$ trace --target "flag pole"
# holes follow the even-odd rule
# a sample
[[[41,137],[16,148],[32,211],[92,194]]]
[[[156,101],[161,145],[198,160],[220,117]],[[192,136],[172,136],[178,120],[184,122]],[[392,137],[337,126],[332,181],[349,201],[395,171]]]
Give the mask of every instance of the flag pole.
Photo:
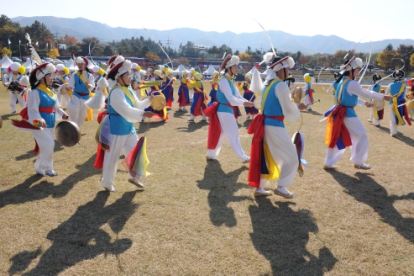
[[[19,47],[20,61],[22,59],[21,52],[21,42],[19,38]]]

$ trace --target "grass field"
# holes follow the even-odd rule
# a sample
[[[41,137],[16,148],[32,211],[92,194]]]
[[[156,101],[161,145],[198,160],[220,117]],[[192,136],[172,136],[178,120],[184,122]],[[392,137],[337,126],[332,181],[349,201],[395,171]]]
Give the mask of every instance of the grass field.
[[[368,133],[370,142],[368,163],[374,165],[371,171],[355,170],[349,160],[349,148],[338,164],[338,171],[329,173],[322,169],[326,151],[324,140],[325,123],[319,122],[324,112],[332,106],[331,96],[323,92],[320,85],[315,85],[317,99],[312,112],[302,111],[303,123],[301,130],[305,137],[304,157],[310,166],[303,177],[296,177],[290,190],[297,195],[292,201],[277,196],[255,199],[251,188],[247,184],[248,166],[240,161],[225,140],[220,156],[221,163],[207,163],[205,159],[208,124],[197,118],[195,123],[187,123],[188,113],[178,112],[176,102],[169,112],[169,120],[165,123],[136,123],[139,136],[146,135],[151,175],[146,179],[147,189],[141,192],[127,182],[127,173],[120,163],[115,185],[119,192],[108,194],[99,186],[100,172],[93,167],[96,146],[94,135],[97,125],[96,120],[83,124],[81,143],[68,149],[56,143],[53,168],[60,174],[56,177],[39,177],[34,174],[33,138],[30,133],[13,128],[9,119],[19,119],[19,115],[10,115],[8,92],[0,87],[0,112],[3,118],[3,127],[0,131],[1,146],[0,151],[0,215],[2,224],[0,232],[0,275],[312,275],[414,275],[414,189],[413,166],[414,128],[405,125],[395,139],[389,136],[389,114],[387,109],[381,127],[377,128],[367,122],[369,108],[355,107]],[[245,151],[250,152],[251,137],[246,131],[249,124],[244,115],[238,119],[240,137]],[[286,123],[286,127],[291,135],[299,129],[300,120]],[[206,82],[205,90],[210,92],[210,85]],[[277,187],[274,181],[269,188]]]

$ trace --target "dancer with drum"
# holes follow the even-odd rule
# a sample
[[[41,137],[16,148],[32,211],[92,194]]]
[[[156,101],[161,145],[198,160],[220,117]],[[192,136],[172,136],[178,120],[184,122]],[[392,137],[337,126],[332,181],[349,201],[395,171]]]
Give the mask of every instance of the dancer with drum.
[[[138,138],[135,130],[134,123],[141,121],[143,116],[149,118],[153,116],[153,112],[142,110],[149,105],[152,97],[140,101],[130,87],[131,83],[131,61],[119,56],[114,63],[114,65],[107,75],[109,79],[116,81],[116,85],[112,89],[109,94],[107,106],[107,114],[103,120],[100,132],[100,143],[104,141],[107,149],[104,154],[103,167],[101,182],[101,186],[107,190],[113,192],[117,190],[114,187],[115,176],[117,171],[119,158],[121,151],[127,157],[137,144]],[[140,188],[145,188],[145,184],[141,183],[139,178],[146,176],[134,175],[130,172],[127,181]]]
[[[250,125],[248,131],[249,134],[254,134],[251,150],[251,159],[248,178],[249,185],[256,188],[254,196],[269,196],[273,193],[265,189],[270,180],[278,180],[278,185],[274,192],[277,195],[290,199],[295,196],[287,189],[292,183],[299,165],[297,150],[284,126],[284,119],[291,121],[297,120],[300,115],[300,110],[306,109],[307,105],[303,103],[295,104],[292,100],[292,95],[285,81],[289,73],[289,69],[295,65],[294,61],[290,56],[282,57],[275,57],[271,54],[269,58],[274,57],[269,67],[271,71],[267,77],[262,92],[262,101],[261,106],[262,114],[257,115]],[[269,55],[265,55],[268,59]]]
[[[149,96],[161,96],[165,98],[162,92],[161,88],[163,84],[163,81],[162,74],[161,70],[155,70],[154,72],[155,80],[142,82],[141,86],[138,88],[141,89],[150,88]],[[168,119],[168,115],[166,107],[165,107],[160,110],[156,110],[151,106],[150,106],[144,110],[146,111],[150,111],[154,113],[155,113],[153,117],[156,121],[160,122],[169,120]]]
[[[202,116],[202,117],[201,121],[205,121],[208,119],[207,118],[204,112],[207,106],[206,107],[207,100],[207,96],[204,90],[204,87],[201,80],[202,78],[202,74],[198,72],[195,71],[193,74],[193,79],[191,79],[188,83],[188,87],[194,91],[192,104],[191,105],[191,115],[189,119],[187,120],[190,122],[194,122],[195,117],[198,116]]]
[[[171,109],[173,101],[174,101],[174,91],[173,84],[175,80],[175,79],[172,74],[171,70],[168,69],[168,67],[165,67],[164,73],[163,84],[161,88],[166,100],[166,107],[169,109]]]
[[[53,132],[55,124],[56,113],[64,119],[68,119],[68,117],[64,111],[60,108],[55,91],[49,88],[52,84],[52,79],[51,74],[53,74],[55,70],[55,66],[50,63],[44,63],[32,70],[30,76],[30,84],[33,90],[28,94],[27,104],[27,108],[20,113],[25,121],[12,121],[13,125],[31,131],[36,142],[36,150],[38,154],[34,166],[36,173],[42,176],[55,176],[59,174],[53,170],[53,155],[55,143]]]
[[[26,86],[22,85],[20,81],[24,77],[25,67],[21,66],[19,62],[13,62],[10,66],[11,71],[12,71],[8,78],[7,82],[4,82],[4,84],[10,92],[10,106],[11,112],[12,114],[16,113],[16,102],[18,101],[21,108],[22,110],[26,105],[24,98],[24,94],[26,90]]]
[[[218,89],[218,84],[220,75],[219,72],[215,71],[214,73],[213,71],[212,80],[210,81],[211,85],[211,90],[209,94],[210,100],[209,104],[208,102],[208,107],[214,104],[217,100],[216,94]]]
[[[79,70],[73,73],[69,81],[68,88],[73,90],[72,97],[67,106],[67,110],[70,120],[78,125],[79,129],[85,121],[87,114],[87,107],[85,103],[90,97],[90,91],[95,87],[95,83],[93,75],[90,72],[88,68],[88,61],[85,57],[78,56],[76,59],[76,65],[78,66]]]
[[[315,92],[313,88],[312,90],[312,84],[315,82],[313,73],[305,73],[304,76],[305,85],[303,87],[299,87],[305,92],[305,97],[304,101],[307,106],[307,110],[310,111],[312,111],[312,106],[314,102],[314,100],[313,93]]]
[[[188,73],[187,71],[183,71],[180,80],[180,85],[178,93],[178,100],[179,110],[182,111],[186,111],[186,106],[190,106],[189,90],[188,85],[188,78],[187,80]]]
[[[324,167],[322,167],[326,170],[336,169],[335,163],[342,157],[347,147],[351,146],[351,156],[350,161],[354,164],[354,168],[359,169],[367,170],[373,167],[365,163],[368,157],[368,150],[369,146],[367,133],[362,123],[355,112],[354,108],[357,104],[372,107],[371,103],[363,101],[360,97],[371,99],[385,100],[387,101],[392,99],[392,97],[364,89],[358,82],[354,80],[358,75],[363,63],[361,59],[354,56],[350,59],[345,61],[341,68],[340,75],[337,80],[338,84],[335,97],[338,104],[333,108],[327,112],[328,120],[325,142],[328,146]]]
[[[207,154],[207,161],[219,161],[218,156],[221,150],[223,139],[226,138],[229,142],[231,147],[244,164],[250,162],[250,157],[246,155],[242,148],[239,136],[236,118],[238,111],[239,113],[238,106],[241,105],[249,107],[253,107],[255,103],[245,100],[240,94],[233,80],[238,71],[238,65],[240,61],[238,56],[229,54],[224,59],[220,67],[220,71],[225,70],[225,75],[220,79],[216,96],[217,96],[217,102],[205,110],[205,113],[210,119],[208,131],[208,141],[207,145],[208,149]]]
[[[381,100],[372,100],[370,101],[374,104],[372,105],[368,121],[374,124],[374,126],[379,127],[380,125],[381,120],[383,120],[384,110],[384,102],[381,98]],[[381,77],[378,73],[373,75],[373,80],[374,84],[371,88],[371,90],[377,93],[380,93],[381,89],[381,85],[379,83],[380,79],[381,81]]]
[[[388,85],[385,94],[393,97],[389,102],[390,122],[390,134],[392,137],[396,137],[398,132],[399,128],[407,123],[411,126],[411,122],[406,105],[400,105],[405,103],[406,91],[406,84],[402,81],[405,75],[404,71],[400,70],[395,70],[392,75],[394,82]]]

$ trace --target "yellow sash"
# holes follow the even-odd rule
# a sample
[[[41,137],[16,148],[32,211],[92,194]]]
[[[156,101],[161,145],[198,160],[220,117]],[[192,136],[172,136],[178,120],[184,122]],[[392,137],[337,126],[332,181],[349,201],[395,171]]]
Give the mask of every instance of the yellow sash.
[[[399,92],[395,95],[391,95],[393,96],[392,101],[392,109],[397,117],[398,122],[397,125],[398,126],[403,125],[404,123],[404,121],[401,115],[398,110],[398,98],[405,90],[405,84],[402,83]]]
[[[87,79],[85,79],[85,76],[82,72],[82,74],[78,71],[77,73],[81,81],[84,83],[88,90],[89,92],[89,85],[88,85],[89,83]]]
[[[56,94],[44,84],[39,84],[37,87],[39,90],[45,93],[50,97],[54,99],[56,99]]]
[[[122,90],[126,97],[131,101],[133,107],[134,106],[136,105],[135,100],[134,96],[133,96],[131,91],[127,88],[123,86],[117,85],[115,85],[112,90],[117,89],[117,88]]]

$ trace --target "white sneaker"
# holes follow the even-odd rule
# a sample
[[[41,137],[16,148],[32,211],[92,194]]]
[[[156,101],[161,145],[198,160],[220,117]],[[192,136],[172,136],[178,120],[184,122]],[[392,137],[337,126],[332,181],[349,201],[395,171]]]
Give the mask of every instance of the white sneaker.
[[[139,188],[144,189],[145,189],[146,185],[145,187],[145,184],[141,183],[138,178],[137,178],[130,176],[129,177],[128,182],[134,185]]]
[[[36,174],[41,176],[45,176],[45,172],[40,170],[36,170]]]
[[[59,174],[53,170],[46,170],[45,174],[49,176],[53,176],[51,177],[56,176]]]
[[[242,162],[243,163],[249,163],[250,162],[250,158],[248,155],[247,158],[243,159]]]

